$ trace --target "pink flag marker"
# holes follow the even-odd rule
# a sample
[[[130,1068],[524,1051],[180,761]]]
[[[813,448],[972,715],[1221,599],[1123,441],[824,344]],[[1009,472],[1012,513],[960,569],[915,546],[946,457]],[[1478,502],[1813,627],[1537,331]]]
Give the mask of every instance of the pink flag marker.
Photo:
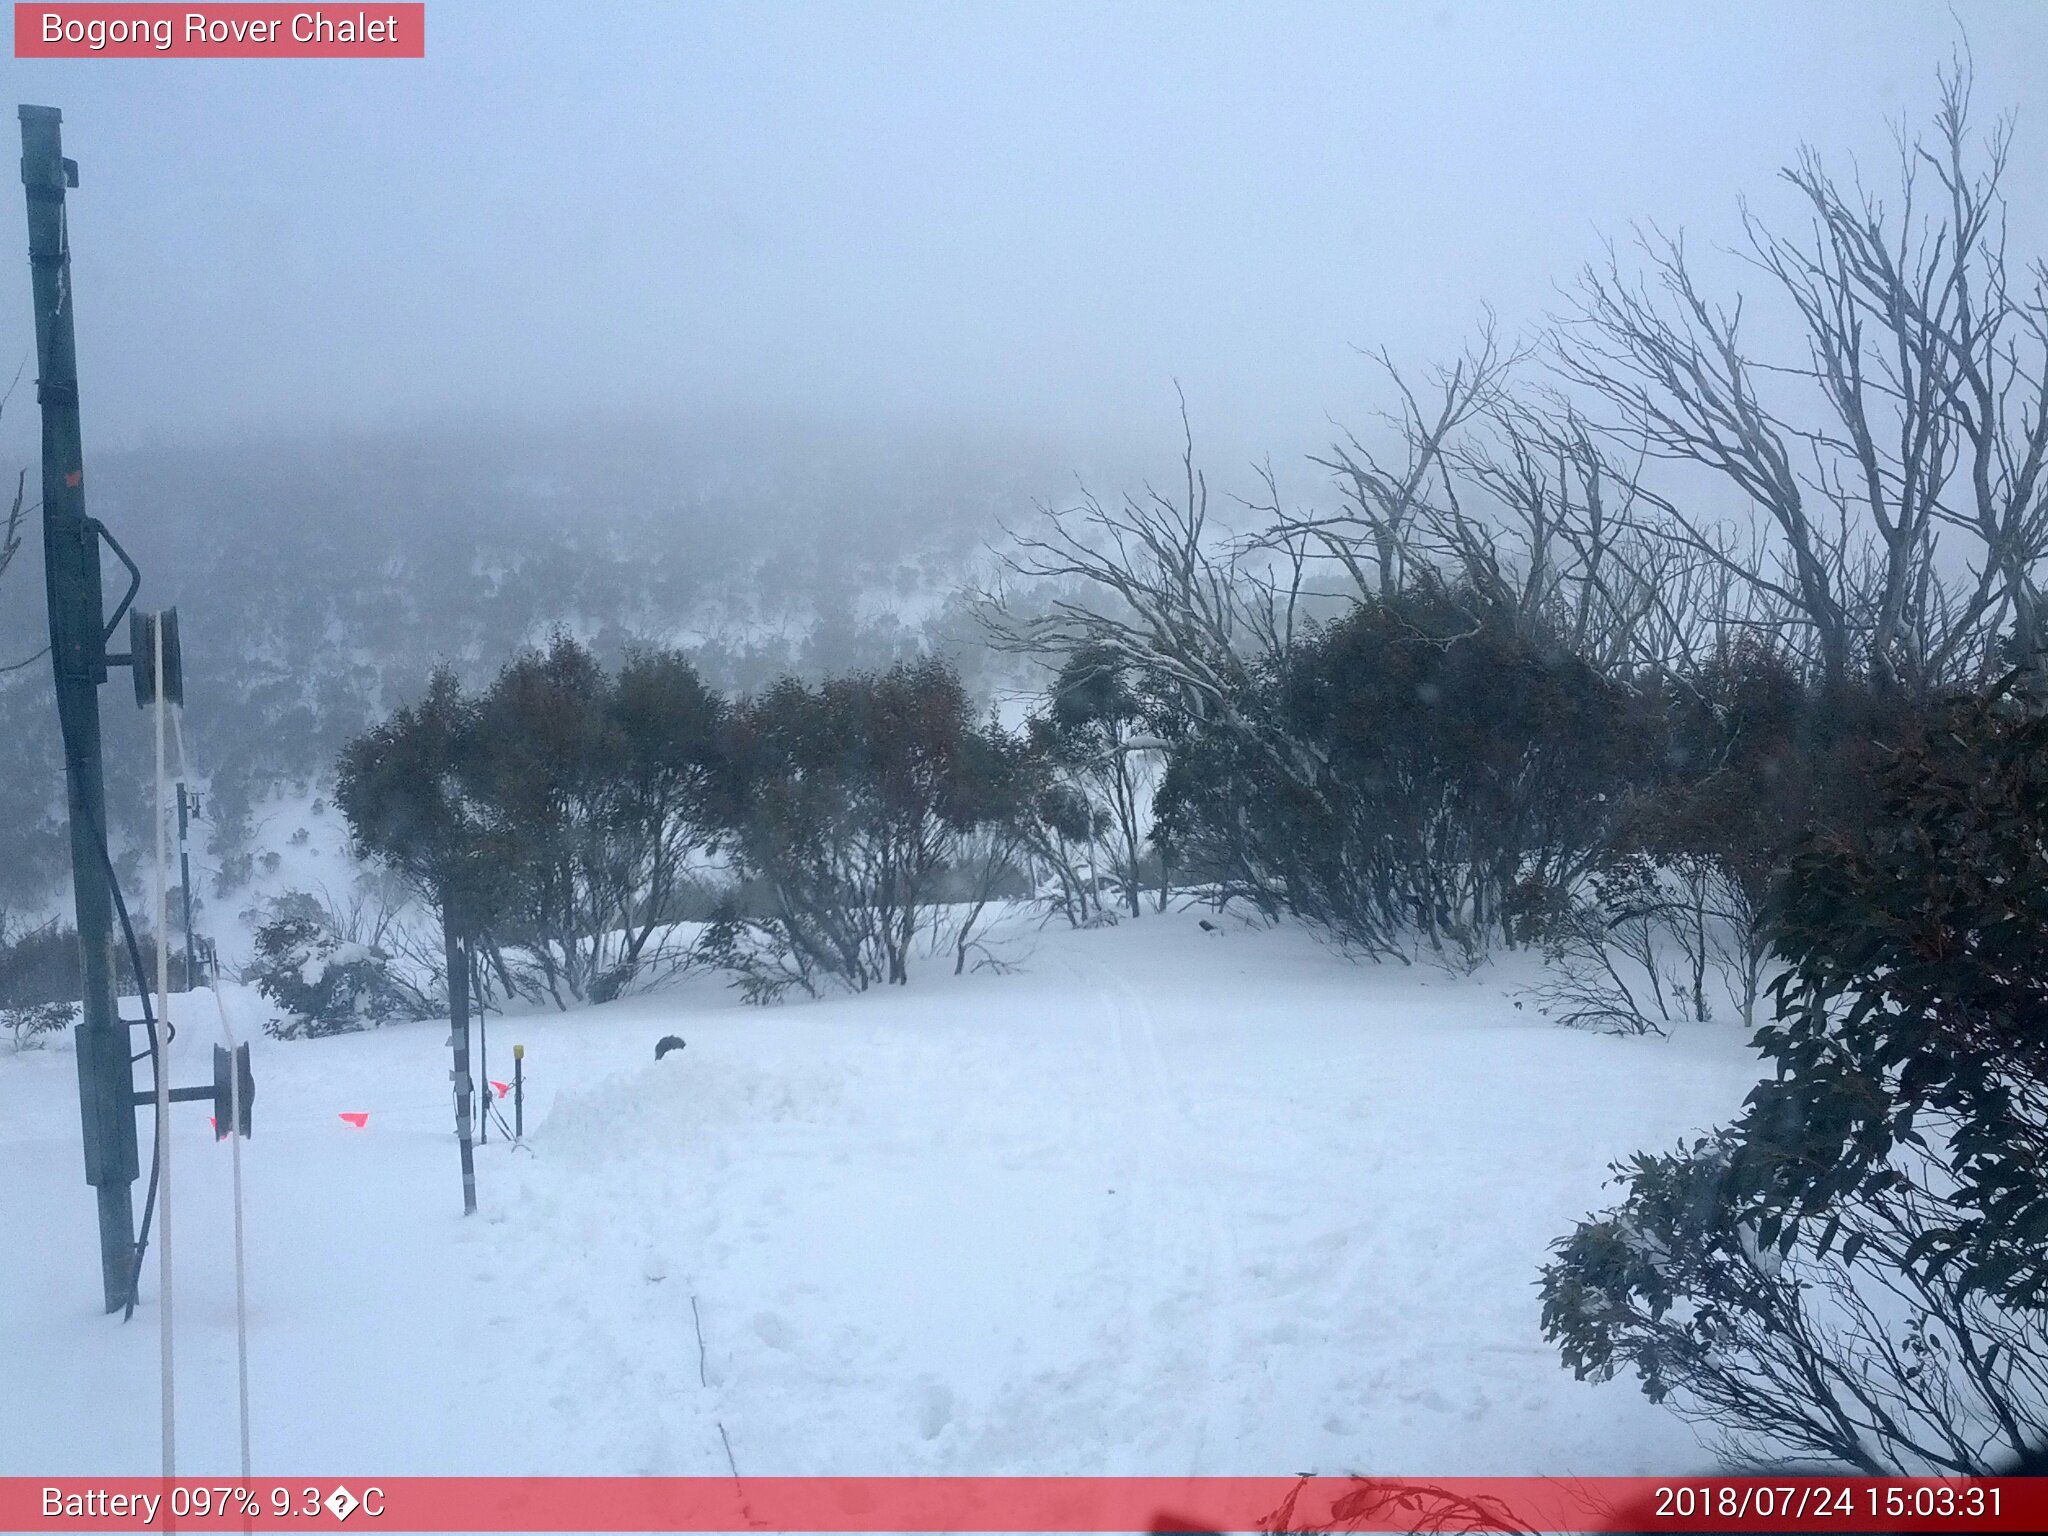
[[[498,1097],[503,1098],[510,1092],[510,1084],[496,1080],[489,1080],[492,1087],[496,1090]]]
[[[365,1128],[369,1116],[369,1112],[339,1112],[339,1117],[359,1129]]]

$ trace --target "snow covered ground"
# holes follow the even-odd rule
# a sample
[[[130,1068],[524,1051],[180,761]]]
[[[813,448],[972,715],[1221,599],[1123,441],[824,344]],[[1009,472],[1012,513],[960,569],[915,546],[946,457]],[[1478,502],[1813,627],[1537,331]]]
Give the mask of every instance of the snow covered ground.
[[[764,1010],[744,1008],[713,979],[579,1013],[490,1020],[490,1077],[508,1079],[513,1040],[527,1046],[529,1149],[479,1148],[480,1218],[463,1220],[441,1024],[284,1045],[260,1037],[261,999],[235,990],[227,1003],[256,1048],[255,1139],[246,1145],[256,1471],[307,1475],[518,1472],[687,1474],[748,1473],[1648,1474],[1709,1464],[1689,1430],[1627,1383],[1576,1384],[1539,1339],[1534,1281],[1549,1242],[1602,1201],[1606,1163],[1730,1116],[1756,1073],[1737,1026],[1700,1026],[1669,1041],[1608,1039],[1561,1030],[1511,1001],[1527,972],[1499,965],[1475,975],[1345,963],[1302,934],[1169,915],[1102,930],[1020,936],[1015,972],[951,978],[933,961],[906,988]],[[132,1323],[101,1315],[93,1205],[81,1174],[74,1065],[67,1045],[0,1059],[0,1474],[152,1473],[159,1457],[155,1255]],[[175,1110],[173,1219],[181,1472],[227,1474],[236,1464],[228,1150],[192,1104]],[[179,1083],[202,1081],[218,1020],[203,993],[175,1006]],[[655,1063],[653,1042],[671,1031],[689,1047]]]

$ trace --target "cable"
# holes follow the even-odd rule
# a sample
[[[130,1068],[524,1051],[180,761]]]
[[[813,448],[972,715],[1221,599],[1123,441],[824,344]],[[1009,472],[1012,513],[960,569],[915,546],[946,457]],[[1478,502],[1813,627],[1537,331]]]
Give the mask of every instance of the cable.
[[[154,1010],[142,977],[140,950],[112,860],[104,827],[89,819],[89,826],[101,854],[113,905],[121,926],[142,1009],[154,1084],[164,1069]],[[124,1322],[132,1318],[137,1299],[140,1271],[147,1245],[158,1184],[158,1162],[153,1152],[143,1215],[136,1243]],[[175,1029],[166,1019],[164,1044],[175,1038]]]
[[[165,1064],[159,1046],[156,1019],[143,972],[139,945],[121,890],[104,826],[94,822],[89,825],[102,856],[112,902],[121,925],[143,1015],[154,1087],[162,1087]],[[141,1270],[146,1257],[160,1179],[159,1159],[154,1144],[143,1212],[135,1244],[128,1299],[123,1314],[124,1323],[131,1320],[138,1301]],[[176,1039],[176,1025],[166,1017],[163,1022],[163,1043],[166,1047]],[[183,764],[182,730],[180,726],[180,759]]]
[[[147,1054],[152,1063],[153,1084],[160,1081],[164,1066],[155,1015],[144,979],[140,949],[111,855],[105,826],[92,814],[91,806],[81,803],[89,830],[100,853],[113,908],[120,924],[143,1013],[142,1021],[148,1043]],[[143,1216],[135,1243],[128,1298],[122,1321],[131,1320],[136,1305],[141,1267],[146,1250],[159,1179],[157,1159],[153,1150]],[[175,1039],[175,1028],[166,1019],[163,1044]]]
[[[97,808],[82,794],[73,802],[100,853],[112,906],[119,920],[142,1011],[154,1083],[161,1097],[165,1067],[164,1047],[175,1038],[175,1027],[166,1018],[161,1041],[145,980],[140,949],[112,858],[107,830]],[[123,1313],[124,1323],[132,1318],[137,1302],[141,1266],[147,1249],[150,1227],[160,1180],[159,1158],[153,1149],[150,1176],[140,1228],[134,1242],[127,1301]],[[68,711],[59,709],[59,727],[67,755],[75,751],[75,727]],[[140,1056],[130,1056],[131,1067]],[[122,1023],[118,1016],[118,1000],[115,1023]]]
[[[160,1082],[164,1066],[155,1012],[144,979],[140,949],[111,855],[105,828],[88,815],[88,826],[100,851],[113,906],[120,924],[141,1007],[148,1046],[146,1053],[152,1064],[153,1086]],[[128,1298],[122,1321],[131,1320],[138,1300],[140,1272],[146,1254],[159,1181],[158,1161],[153,1147],[150,1174],[140,1228],[135,1243]],[[162,1045],[166,1046],[177,1038],[175,1025],[165,1018]]]
[[[230,1060],[230,1129],[233,1197],[240,1452],[242,1478],[251,1477],[247,1312],[245,1275],[244,1208],[241,1168],[241,1076],[238,1060]],[[217,986],[211,989],[231,1058],[237,1057],[240,1051]]]
[[[160,1062],[156,1077],[156,1145],[160,1174],[162,1215],[159,1245],[161,1409],[163,1477],[175,1477],[176,1447],[174,1353],[174,1311],[168,1077]],[[154,713],[154,812],[157,1013],[169,1026],[166,783],[166,717],[169,705],[165,693],[164,617],[160,612],[151,624]]]
[[[123,931],[132,971],[136,976],[153,1075],[153,1085],[160,1081],[164,1066],[154,1011],[146,989],[141,982],[142,973],[139,946],[111,858],[104,829],[95,824],[92,828],[100,850],[114,907]],[[153,1148],[150,1175],[139,1233],[136,1240],[128,1299],[123,1318],[124,1323],[132,1317],[138,1296],[140,1271],[147,1248],[153,1211],[156,1202],[159,1178],[158,1160]],[[175,1031],[166,1019],[164,1045],[175,1036]]]
[[[163,1475],[175,1475],[175,1412],[171,1250],[168,1193],[168,1046],[177,1037],[168,1007],[168,971],[165,725],[170,717],[177,732],[181,783],[186,765],[182,727],[167,709],[162,628],[154,628],[156,881],[158,915],[156,1007],[152,1008],[137,937],[111,854],[109,836],[96,807],[81,804],[85,824],[98,851],[136,986],[147,1042],[146,1052],[129,1057],[131,1065],[146,1055],[151,1062],[156,1118],[149,1179],[140,1228],[134,1240],[124,1320],[131,1320],[138,1302],[141,1270],[147,1254],[151,1226],[160,1197],[165,1205],[160,1245]],[[230,1134],[234,1139],[235,1236],[241,1465],[244,1478],[251,1473],[244,1214],[239,1145],[241,1075],[237,1061],[230,1074]],[[236,1055],[233,1033],[217,986],[213,989],[224,1037]]]
[[[166,1017],[161,1040],[144,975],[140,948],[112,858],[105,828],[87,809],[88,827],[101,854],[111,900],[120,923],[142,1011],[153,1081],[160,1105],[166,1088],[165,1048],[175,1037],[175,1028]],[[152,1149],[151,1166],[141,1223],[134,1247],[128,1295],[123,1315],[124,1323],[132,1319],[139,1295],[140,1275],[148,1247],[150,1230],[160,1183],[160,1156],[162,1132]],[[159,1125],[164,1116],[159,1108]]]
[[[210,989],[215,1001],[222,1035],[231,1056],[229,1137],[231,1141],[236,1307],[240,1463],[244,1480],[252,1476],[243,1191],[241,1155],[241,1075],[238,1058],[240,1046],[229,1020],[217,981]],[[170,717],[177,753],[177,781],[181,786],[189,780],[189,764],[183,731],[181,709]],[[195,983],[187,976],[188,989]]]

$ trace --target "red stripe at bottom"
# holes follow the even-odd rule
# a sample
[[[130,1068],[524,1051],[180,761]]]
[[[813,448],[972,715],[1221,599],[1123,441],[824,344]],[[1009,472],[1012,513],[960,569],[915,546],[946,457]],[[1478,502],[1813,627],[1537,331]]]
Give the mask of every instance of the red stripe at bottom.
[[[2048,1479],[1898,1480],[1810,1478],[1453,1478],[1449,1479],[1048,1477],[428,1478],[295,1479],[0,1478],[0,1531],[319,1530],[391,1532],[722,1531],[832,1532],[1467,1531],[1471,1532],[1732,1531],[2036,1531],[2048,1529]]]

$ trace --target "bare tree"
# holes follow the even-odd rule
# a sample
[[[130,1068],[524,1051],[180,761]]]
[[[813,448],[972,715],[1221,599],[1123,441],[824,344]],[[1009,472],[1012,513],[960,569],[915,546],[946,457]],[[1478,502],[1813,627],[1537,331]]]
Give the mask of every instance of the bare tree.
[[[1388,597],[1403,589],[1426,553],[1418,544],[1426,528],[1435,524],[1432,487],[1447,486],[1448,459],[1459,431],[1476,416],[1500,405],[1508,375],[1522,354],[1502,346],[1490,311],[1476,340],[1453,365],[1435,370],[1421,387],[1413,385],[1384,350],[1368,354],[1384,372],[1400,402],[1396,410],[1382,414],[1381,423],[1390,430],[1392,447],[1376,452],[1353,431],[1315,463],[1332,472],[1344,504],[1338,512],[1290,514],[1274,504],[1271,542],[1290,551],[1314,551],[1343,567],[1359,597]]]
[[[1656,523],[1661,504],[1643,488],[1644,450],[1630,451],[1594,426],[1565,392],[1516,378],[1530,350],[1503,344],[1490,314],[1458,362],[1414,386],[1385,352],[1372,354],[1393,386],[1400,406],[1381,415],[1383,447],[1373,451],[1356,432],[1316,463],[1332,472],[1342,507],[1336,512],[1288,510],[1273,493],[1252,508],[1267,519],[1259,545],[1281,555],[1295,607],[1306,593],[1304,572],[1335,565],[1354,600],[1382,601],[1418,584],[1455,588],[1464,601],[1538,643],[1562,645],[1609,675],[1675,676],[1726,638],[1730,627],[1779,622],[1754,593],[1733,590],[1736,539],[1724,532],[1704,549],[1670,538]]]
[[[25,469],[18,473],[17,485],[4,528],[0,530],[0,576],[4,576],[19,550],[21,541],[20,529],[24,519]]]
[[[1179,813],[1168,820],[1214,891],[1323,920],[1363,952],[1399,954],[1411,922],[1436,950],[1504,920],[1498,900],[1524,873],[1492,854],[1478,863],[1453,854],[1463,803],[1425,782],[1401,783],[1411,861],[1390,867],[1389,829],[1373,820],[1396,787],[1385,782],[1362,803],[1333,770],[1326,736],[1297,728],[1281,678],[1330,631],[1310,621],[1331,607],[1377,609],[1415,645],[1446,650],[1486,632],[1551,645],[1572,619],[1617,661],[1652,650],[1674,665],[1674,651],[1696,643],[1694,611],[1670,578],[1698,581],[1698,562],[1625,526],[1633,485],[1610,464],[1581,420],[1515,404],[1506,393],[1509,358],[1488,327],[1460,363],[1433,376],[1427,404],[1383,356],[1404,404],[1387,418],[1392,442],[1374,457],[1357,438],[1332,461],[1347,500],[1338,512],[1295,512],[1282,505],[1270,469],[1262,472],[1266,499],[1243,504],[1262,524],[1241,537],[1211,530],[1207,485],[1185,432],[1180,496],[1147,492],[1110,505],[1085,492],[1076,506],[1047,510],[1040,531],[1014,536],[1008,569],[1054,595],[1032,610],[996,594],[985,615],[999,644],[1064,658],[1062,677],[1127,669],[1153,699],[1178,778],[1166,779]],[[1294,826],[1345,827],[1360,841],[1341,857],[1281,834],[1266,812],[1278,802],[1293,806]]]
[[[0,579],[4,579],[21,547],[23,526],[27,513],[33,509],[25,501],[26,467],[17,472],[16,486],[4,524],[0,529]],[[0,675],[21,670],[41,659],[47,652],[46,646],[27,656],[0,663]],[[26,355],[4,393],[0,393],[0,416],[3,416],[26,367]]]
[[[1212,533],[1207,478],[1197,467],[1183,400],[1183,483],[1177,498],[1152,489],[1110,504],[1084,488],[1071,507],[1041,506],[1042,533],[1012,532],[1004,559],[1010,576],[1046,586],[1055,595],[1029,610],[1001,590],[984,593],[980,617],[992,641],[1004,649],[1065,658],[1092,647],[1141,676],[1151,689],[1171,697],[1198,728],[1223,730],[1303,787],[1313,786],[1318,765],[1249,707],[1259,666],[1285,652],[1298,619],[1301,561],[1282,562],[1289,575],[1275,579],[1271,542]]]
[[[1759,606],[1795,628],[1825,678],[1837,682],[1859,668],[1913,692],[1982,672],[2001,630],[2028,656],[2041,648],[2037,565],[2048,551],[2048,498],[2041,476],[2048,445],[2048,272],[2038,263],[2018,271],[2007,259],[2002,188],[2011,124],[2001,120],[1980,147],[1970,135],[1970,72],[1966,58],[1941,72],[1939,107],[1929,134],[1898,133],[1898,183],[1890,203],[1856,177],[1842,182],[1808,149],[1782,175],[1803,201],[1811,222],[1797,235],[1779,233],[1746,207],[1741,262],[1764,278],[1804,334],[1805,358],[1767,361],[1749,347],[1743,298],[1715,298],[1680,237],[1639,230],[1635,243],[1644,271],[1626,272],[1616,251],[1581,276],[1574,309],[1559,320],[1552,357],[1558,376],[1605,404],[1609,441],[1633,444],[1651,458],[1704,466],[1728,481],[1757,512],[1766,540],[1750,549],[1674,495],[1638,488],[1649,515],[1635,522],[1723,572]]]
[[[1439,566],[1453,573],[1473,600],[1534,641],[1561,645],[1608,676],[1676,676],[1714,648],[1729,616],[1726,571],[1675,541],[1650,535],[1640,527],[1642,458],[1622,459],[1569,400],[1552,390],[1526,389],[1514,395],[1503,391],[1477,413],[1468,434],[1446,448],[1443,500],[1424,508],[1427,546]],[[1485,510],[1467,512],[1468,494]]]

